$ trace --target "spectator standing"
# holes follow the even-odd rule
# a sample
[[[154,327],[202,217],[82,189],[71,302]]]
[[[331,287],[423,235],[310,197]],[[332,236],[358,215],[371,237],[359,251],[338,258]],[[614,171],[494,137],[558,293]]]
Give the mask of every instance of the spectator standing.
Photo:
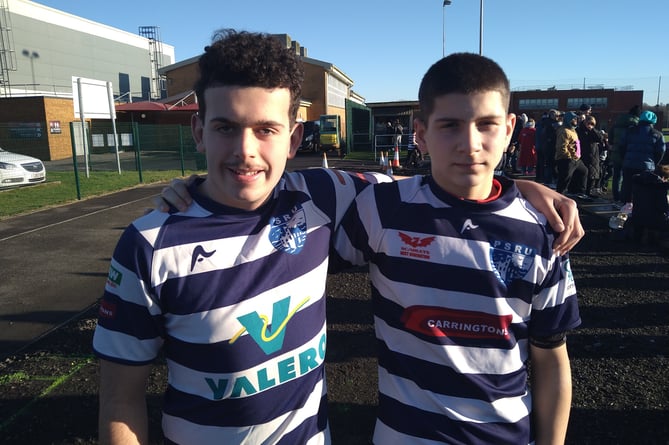
[[[519,152],[519,137],[520,133],[525,126],[528,120],[528,116],[524,113],[523,113],[518,116],[513,132],[510,144],[507,148],[506,159],[506,167],[510,172],[514,173],[518,173],[517,167]]]
[[[557,182],[556,191],[565,194],[570,193],[575,195],[580,198],[588,198],[585,194],[588,169],[581,160],[581,151],[580,144],[576,130],[578,115],[573,112],[567,112],[564,116],[563,125],[556,131],[556,148],[555,157],[558,177]]]
[[[669,164],[662,164],[657,166],[654,172],[643,172],[633,176],[633,208],[632,217],[626,224],[631,221],[636,239],[641,239],[645,230],[664,233],[666,242],[666,235],[669,231]]]
[[[641,113],[639,117],[639,122],[637,126],[629,129],[622,140],[625,147],[625,154],[622,165],[623,169],[622,198],[625,204],[631,204],[633,195],[633,186],[632,177],[637,174],[654,171],[656,167],[663,158],[666,148],[662,133],[658,131],[653,127],[657,120],[657,116],[651,111],[646,110]]]
[[[622,207],[623,202],[622,193],[622,166],[625,153],[625,136],[628,130],[634,127],[638,124],[639,116],[641,111],[639,106],[636,105],[630,109],[628,113],[618,116],[609,136],[609,150],[608,159],[612,169],[612,182],[611,189],[613,200]]]
[[[591,197],[601,197],[601,191],[599,187],[600,174],[600,149],[602,142],[602,137],[600,132],[596,127],[596,120],[594,116],[586,114],[584,120],[580,123],[576,129],[580,144],[581,150],[581,159],[588,170],[586,184],[586,194]]]
[[[561,113],[555,109],[551,109],[548,113],[548,117],[542,123],[542,131],[540,135],[542,150],[544,154],[544,164],[542,165],[544,174],[539,180],[549,186],[555,184],[557,175],[555,158],[556,146],[556,139],[557,129],[561,127]]]
[[[580,105],[578,114],[584,119],[588,116],[592,116],[592,106],[584,103]]]
[[[395,136],[394,137],[395,131],[393,124],[389,121],[386,124],[386,129],[385,131],[387,136],[385,142],[389,148],[389,150],[393,147]]]
[[[537,161],[535,167],[535,182],[543,182],[543,178],[545,166],[545,157],[544,153],[543,142],[541,136],[543,129],[544,120],[548,117],[548,112],[544,112],[541,116],[535,123],[535,149],[537,157]]]
[[[393,127],[394,139],[394,147],[399,150],[401,146],[401,142],[403,133],[403,127],[400,122],[399,119],[396,119]]]
[[[416,132],[415,128],[411,130],[408,141],[407,150],[408,151],[407,156],[405,163],[406,168],[418,167],[423,159],[422,153],[416,141]]]
[[[533,174],[537,163],[536,148],[535,144],[536,140],[536,136],[535,119],[530,118],[520,133],[518,139],[519,150],[520,150],[518,161],[518,166],[521,174],[526,175]]]
[[[608,134],[605,130],[600,130],[602,138],[602,144],[600,150],[600,182],[599,186],[601,191],[604,192],[608,192],[608,181],[611,179],[613,172],[612,166],[608,159],[610,151],[609,139],[608,138]]]

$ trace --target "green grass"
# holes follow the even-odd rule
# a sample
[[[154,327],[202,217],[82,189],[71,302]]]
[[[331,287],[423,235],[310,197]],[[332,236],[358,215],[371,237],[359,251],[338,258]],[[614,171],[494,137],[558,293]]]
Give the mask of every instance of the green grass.
[[[13,216],[52,206],[59,205],[77,200],[77,189],[73,172],[48,172],[46,183],[0,191],[0,220]],[[83,199],[133,187],[139,184],[138,172],[124,172],[121,176],[116,172],[92,172],[88,179],[84,173],[79,175],[81,198]],[[143,184],[167,181],[181,176],[181,170],[167,170],[163,171],[142,171]],[[186,176],[196,172],[186,171]]]

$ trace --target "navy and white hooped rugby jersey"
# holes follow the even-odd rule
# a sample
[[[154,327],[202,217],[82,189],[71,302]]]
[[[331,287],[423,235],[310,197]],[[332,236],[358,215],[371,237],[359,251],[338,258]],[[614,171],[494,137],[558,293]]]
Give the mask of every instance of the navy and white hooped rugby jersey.
[[[499,179],[502,190],[498,199],[483,204],[462,200],[445,193],[428,176],[372,186],[361,193],[344,219],[335,239],[337,249],[344,260],[356,265],[369,262],[376,331],[379,347],[379,409],[373,443],[528,444],[534,440],[530,426],[531,398],[527,384],[530,336],[543,337],[569,330],[580,324],[575,287],[568,258],[555,256],[551,248],[554,239],[544,217],[523,200],[514,184],[504,179]]]
[[[270,201],[255,212],[244,212],[219,205],[190,190],[196,202],[184,213],[167,214],[155,211],[134,221],[124,232],[114,252],[94,338],[94,350],[99,357],[118,363],[134,365],[151,364],[163,347],[170,373],[163,410],[163,429],[167,443],[194,444],[248,443],[329,444],[324,364],[326,344],[325,287],[331,236],[356,194],[371,182],[388,181],[388,177],[374,174],[356,175],[333,170],[317,169],[284,174]]]

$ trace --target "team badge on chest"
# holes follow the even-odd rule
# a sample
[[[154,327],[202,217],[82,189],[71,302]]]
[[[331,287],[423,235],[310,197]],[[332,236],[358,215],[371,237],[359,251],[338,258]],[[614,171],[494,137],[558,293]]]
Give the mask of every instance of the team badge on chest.
[[[269,235],[269,239],[275,249],[291,254],[296,254],[301,251],[306,241],[307,229],[306,218],[304,209],[300,206],[295,206],[286,214],[274,217],[270,223],[271,227]]]
[[[523,278],[531,268],[535,259],[536,249],[524,245],[503,241],[492,241],[490,245],[490,255],[493,271],[501,282],[507,286],[515,280]]]

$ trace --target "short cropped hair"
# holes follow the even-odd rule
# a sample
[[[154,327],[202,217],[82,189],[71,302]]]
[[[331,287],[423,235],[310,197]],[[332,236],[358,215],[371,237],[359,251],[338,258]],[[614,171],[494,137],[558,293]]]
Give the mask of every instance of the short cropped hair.
[[[501,94],[505,109],[508,113],[510,97],[510,86],[508,78],[500,66],[492,60],[486,57],[471,53],[454,53],[440,60],[431,66],[424,76],[421,82],[418,95],[422,118],[426,124],[430,115],[434,110],[435,99],[440,96],[453,93],[472,94],[490,91],[497,91]]]
[[[215,32],[211,45],[207,46],[199,59],[199,77],[194,86],[199,105],[199,114],[202,119],[206,111],[204,93],[207,88],[222,86],[259,87],[269,89],[286,88],[290,90],[291,102],[288,116],[293,123],[296,118],[301,98],[304,73],[302,62],[293,50],[289,49],[277,38],[269,34],[223,29]]]

